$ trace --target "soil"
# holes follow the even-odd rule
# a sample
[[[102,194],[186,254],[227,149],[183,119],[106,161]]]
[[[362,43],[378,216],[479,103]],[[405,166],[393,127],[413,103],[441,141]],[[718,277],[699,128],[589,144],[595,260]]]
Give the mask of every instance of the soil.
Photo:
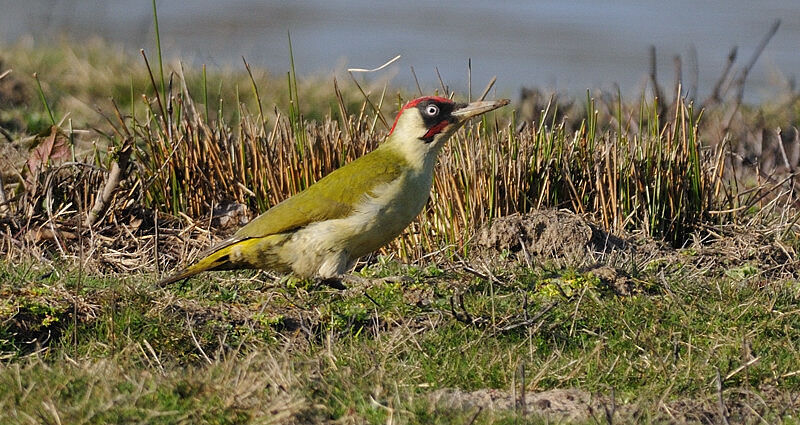
[[[473,391],[446,388],[432,392],[430,397],[439,408],[474,411],[478,414],[487,414],[509,412],[516,412],[558,423],[586,422],[591,423],[638,423],[645,417],[656,423],[675,424],[698,423],[757,423],[759,419],[764,420],[759,415],[758,410],[768,405],[773,408],[780,407],[787,409],[797,408],[799,398],[795,395],[786,395],[767,401],[757,397],[741,396],[728,398],[722,407],[717,400],[698,400],[685,398],[662,402],[658,409],[623,402],[614,399],[613,395],[593,394],[574,388],[552,390],[526,393],[523,398],[521,394],[497,389],[480,389]],[[765,394],[769,392],[769,388],[762,388]]]
[[[498,218],[479,230],[474,240],[477,259],[502,267],[511,262],[526,264],[552,264],[558,267],[572,267],[593,273],[620,294],[624,295],[631,290],[631,281],[621,264],[662,264],[666,267],[686,266],[704,270],[712,270],[720,274],[743,274],[742,279],[751,275],[763,278],[789,278],[800,274],[800,261],[795,247],[782,241],[783,237],[770,226],[753,226],[731,225],[712,227],[700,231],[680,249],[641,234],[615,234],[606,232],[583,217],[572,212],[548,209]]]
[[[547,391],[526,393],[523,399],[521,394],[513,394],[506,391],[495,389],[481,389],[471,392],[467,392],[456,389],[441,389],[432,393],[431,397],[439,408],[471,410],[478,409],[497,412],[504,411],[524,411],[528,414],[538,416],[557,421],[585,421],[604,411],[602,400],[593,397],[590,393],[577,389],[556,389]]]
[[[567,211],[546,209],[533,211],[525,214],[515,214],[495,219],[488,225],[479,230],[475,242],[479,256],[489,260],[497,260],[497,253],[506,254],[510,258],[528,263],[535,262],[551,262],[558,266],[573,266],[582,267],[596,264],[598,255],[604,256],[615,253],[628,253],[638,247],[625,239],[602,230],[577,214]]]

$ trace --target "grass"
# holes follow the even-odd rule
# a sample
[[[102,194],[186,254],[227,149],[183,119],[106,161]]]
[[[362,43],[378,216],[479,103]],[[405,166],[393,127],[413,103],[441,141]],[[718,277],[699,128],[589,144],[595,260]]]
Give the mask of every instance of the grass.
[[[510,111],[489,116],[459,132],[442,152],[430,201],[422,215],[399,240],[359,265],[355,273],[366,281],[344,292],[316,288],[311,282],[259,273],[214,273],[163,290],[152,284],[164,269],[192,259],[221,233],[212,218],[215,207],[239,203],[252,214],[266,209],[375,146],[386,132],[380,123],[412,95],[380,85],[300,78],[292,68],[285,79],[245,65],[243,71],[193,70],[176,63],[151,67],[98,43],[82,49],[12,47],[14,72],[0,80],[22,99],[0,110],[6,156],[0,157],[0,186],[9,198],[0,208],[0,404],[10,423],[549,423],[563,416],[541,416],[569,399],[550,391],[571,389],[591,400],[572,408],[572,422],[797,422],[800,385],[796,190],[791,166],[766,169],[762,164],[781,156],[760,156],[757,168],[746,165],[749,133],[768,134],[755,121],[789,128],[800,121],[785,108],[718,105],[701,112],[689,100],[624,102],[619,96],[593,93],[574,105],[584,112],[574,122],[559,113],[560,103],[549,99],[537,123]],[[478,228],[509,214],[534,213],[541,208],[567,209],[625,240],[626,247],[614,252],[590,252],[578,262],[503,249],[484,252],[471,240]],[[610,279],[594,266],[609,266],[619,277]],[[23,77],[39,69],[38,80]]]
[[[410,282],[375,281],[369,287],[341,293],[308,289],[301,281],[273,282],[259,278],[210,275],[168,290],[152,288],[149,276],[88,278],[82,283],[77,322],[71,319],[77,271],[72,268],[42,279],[34,267],[23,273],[4,265],[1,291],[14,294],[5,303],[1,338],[6,359],[0,367],[0,404],[11,413],[12,424],[59,420],[75,424],[135,421],[217,423],[349,421],[419,423],[462,423],[478,411],[436,404],[437,390],[456,388],[466,392],[495,389],[511,394],[521,385],[520,366],[525,365],[526,392],[580,387],[608,405],[614,396],[619,420],[658,422],[671,416],[721,418],[716,398],[721,395],[731,420],[790,420],[797,411],[800,323],[796,308],[800,295],[797,280],[769,280],[762,272],[742,270],[747,279],[725,268],[699,269],[688,255],[685,263],[673,263],[666,269],[653,266],[634,277],[642,283],[632,296],[620,296],[589,271],[505,266],[494,270],[499,282],[468,275],[459,270],[415,269],[389,261],[362,270],[362,275],[375,277],[400,271],[414,280]],[[521,408],[481,412],[476,423],[523,420]],[[452,297],[463,297],[464,312],[450,306]],[[543,311],[543,316],[524,326],[514,326]],[[548,289],[554,284],[569,289],[562,294]],[[472,317],[470,324],[458,319],[464,313]],[[717,389],[717,375],[722,378],[722,392]]]

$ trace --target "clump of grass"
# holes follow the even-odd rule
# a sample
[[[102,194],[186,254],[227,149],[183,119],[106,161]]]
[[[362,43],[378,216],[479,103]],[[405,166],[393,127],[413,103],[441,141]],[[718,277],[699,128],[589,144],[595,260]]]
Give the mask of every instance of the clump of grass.
[[[76,361],[65,356],[61,358],[59,367],[36,356],[10,365],[0,365],[0,399],[9,410],[4,413],[5,420],[20,424],[49,423],[95,424],[144,422],[154,424],[167,424],[186,421],[193,423],[253,423],[280,424],[304,416],[311,406],[298,391],[297,377],[285,360],[263,352],[214,362],[205,366],[184,368],[167,368],[159,362],[157,354],[142,346],[131,345],[126,350],[106,359]],[[24,397],[16,397],[24,391]]]
[[[703,147],[697,133],[697,122],[691,109],[679,101],[671,121],[661,124],[654,114],[655,107],[641,110],[639,132],[607,129],[602,133],[596,126],[596,112],[588,114],[588,119],[573,133],[568,132],[564,123],[552,123],[552,128],[542,125],[515,131],[514,121],[498,131],[477,135],[480,129],[461,135],[445,149],[433,196],[445,204],[433,203],[428,218],[442,228],[434,229],[449,236],[456,243],[464,243],[455,236],[469,232],[471,223],[483,223],[495,217],[542,208],[565,208],[594,217],[611,231],[642,230],[648,234],[680,243],[702,223],[727,220],[725,215],[710,216],[710,211],[724,208],[728,203],[713,192],[726,183],[717,175],[721,153]],[[594,100],[587,99],[586,109],[594,112]]]

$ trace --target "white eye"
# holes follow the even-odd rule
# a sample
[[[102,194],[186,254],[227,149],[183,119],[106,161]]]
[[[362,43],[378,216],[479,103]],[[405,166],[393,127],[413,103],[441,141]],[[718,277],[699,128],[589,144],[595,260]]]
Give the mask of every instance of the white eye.
[[[439,107],[433,104],[431,104],[426,107],[425,112],[427,115],[432,116],[436,116],[439,112]]]

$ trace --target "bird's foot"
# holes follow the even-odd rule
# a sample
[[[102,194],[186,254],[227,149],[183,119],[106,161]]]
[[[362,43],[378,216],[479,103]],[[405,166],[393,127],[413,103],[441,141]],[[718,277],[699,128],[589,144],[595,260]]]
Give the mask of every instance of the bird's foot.
[[[414,279],[408,276],[404,275],[399,275],[395,276],[388,276],[377,280],[378,282],[385,283],[397,283],[406,284],[410,283],[414,281]]]
[[[342,276],[342,280],[346,282],[350,287],[357,287],[355,288],[368,287],[372,283],[371,279],[366,278],[351,274]]]
[[[347,289],[347,286],[345,286],[342,279],[337,277],[332,278],[320,278],[317,282],[317,286],[322,285],[328,286],[328,287],[342,291]]]
[[[362,287],[366,288],[385,283],[397,283],[406,284],[414,281],[411,277],[403,275],[393,276],[389,276],[381,278],[367,278],[356,275],[347,275],[342,278],[350,287]]]

